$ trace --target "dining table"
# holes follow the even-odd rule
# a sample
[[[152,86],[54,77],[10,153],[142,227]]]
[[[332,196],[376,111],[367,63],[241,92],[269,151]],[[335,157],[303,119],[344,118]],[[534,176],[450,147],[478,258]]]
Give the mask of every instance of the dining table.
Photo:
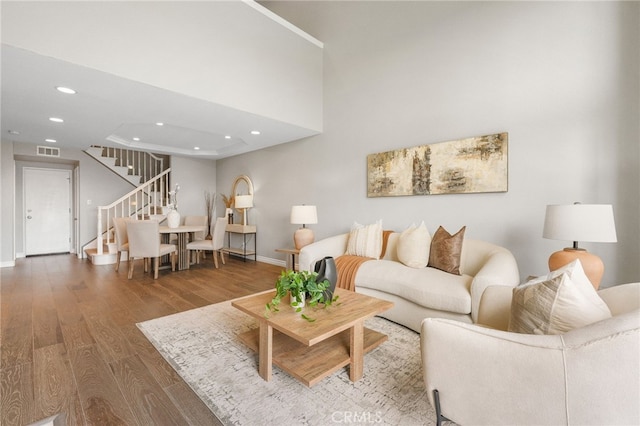
[[[198,225],[181,225],[177,227],[171,227],[164,225],[159,227],[162,243],[167,244],[169,243],[171,234],[177,234],[177,261],[176,268],[179,270],[189,269],[191,263],[189,250],[187,248],[188,241],[193,241],[195,233],[206,231],[206,226]]]

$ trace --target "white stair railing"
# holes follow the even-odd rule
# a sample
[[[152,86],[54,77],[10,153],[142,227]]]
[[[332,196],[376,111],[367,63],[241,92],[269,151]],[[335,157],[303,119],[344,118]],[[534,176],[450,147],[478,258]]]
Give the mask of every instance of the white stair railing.
[[[171,170],[170,168],[156,176],[107,206],[99,206],[97,216],[97,254],[101,256],[104,252],[103,248],[106,240],[106,244],[115,243],[115,235],[111,232],[112,226],[112,219],[115,217],[129,217],[137,219],[149,217],[156,215],[164,215],[163,208],[167,203],[169,188],[169,174]]]
[[[146,182],[156,176],[163,172],[165,167],[163,159],[150,152],[133,150],[124,148],[108,147],[94,145],[91,147],[102,149],[102,157],[115,158],[117,166],[126,167],[131,170],[130,174],[136,176],[140,176],[142,182]]]

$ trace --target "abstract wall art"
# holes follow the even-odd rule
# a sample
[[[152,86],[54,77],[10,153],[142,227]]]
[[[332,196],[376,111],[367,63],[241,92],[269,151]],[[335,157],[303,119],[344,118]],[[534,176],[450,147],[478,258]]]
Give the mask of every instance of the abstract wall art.
[[[462,139],[367,155],[367,196],[372,197],[465,193],[504,192],[508,191],[508,132]]]

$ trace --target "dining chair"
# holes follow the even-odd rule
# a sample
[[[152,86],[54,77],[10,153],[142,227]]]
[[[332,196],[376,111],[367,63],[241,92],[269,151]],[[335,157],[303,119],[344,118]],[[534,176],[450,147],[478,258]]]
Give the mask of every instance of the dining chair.
[[[212,251],[215,268],[219,268],[218,259],[218,253],[223,264],[225,263],[223,248],[224,244],[224,238],[227,222],[227,217],[221,217],[216,220],[213,232],[212,239],[210,240],[196,240],[187,244],[187,249],[191,250],[196,252],[196,263],[200,263],[200,253],[206,251]]]
[[[159,265],[161,256],[167,255],[171,255],[171,261],[172,271],[175,271],[177,251],[176,245],[172,244],[161,244],[160,239],[159,226],[159,222],[155,220],[132,220],[127,222],[127,230],[129,245],[129,267],[128,279],[133,278],[134,258],[140,258],[144,259],[144,271],[147,272],[149,259],[153,259],[154,275],[154,279],[158,278]]]
[[[115,268],[116,273],[119,269],[122,254],[124,252],[129,252],[129,248],[127,230],[127,222],[129,219],[125,217],[113,217],[113,225],[115,233],[115,240],[117,248],[117,256]],[[127,256],[127,266],[129,266],[129,256]]]
[[[204,226],[206,230],[208,223],[208,218],[205,214],[205,216],[185,216],[184,221],[184,225],[193,226]],[[205,229],[204,231],[194,232],[194,240],[204,240],[208,233]]]

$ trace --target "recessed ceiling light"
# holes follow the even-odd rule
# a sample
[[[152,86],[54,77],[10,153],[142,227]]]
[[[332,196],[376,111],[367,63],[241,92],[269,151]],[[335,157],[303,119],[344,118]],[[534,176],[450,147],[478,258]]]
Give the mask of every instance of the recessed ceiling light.
[[[63,119],[55,117],[50,117],[49,120],[53,122],[59,123],[63,123],[64,121]]]
[[[255,135],[260,135],[260,131],[254,130],[250,132],[252,133],[250,134]]]
[[[226,139],[231,139],[231,136],[230,135],[226,135],[225,138]]]
[[[60,92],[67,94],[76,94],[76,91],[73,89],[66,87],[61,86],[57,86],[56,89],[57,90]]]
[[[156,125],[158,126],[162,126],[165,124],[162,122],[156,122]]]
[[[12,135],[19,135],[19,132],[14,130],[8,130],[8,133]]]
[[[132,169],[135,167],[132,165],[128,165],[128,167],[127,165],[128,169]]]
[[[200,147],[196,146],[195,148],[194,146],[194,150],[200,150]]]
[[[133,137],[132,139],[135,141],[140,141],[140,138],[138,137]]]
[[[45,139],[45,142],[51,143],[55,143],[58,141],[54,139]]]

